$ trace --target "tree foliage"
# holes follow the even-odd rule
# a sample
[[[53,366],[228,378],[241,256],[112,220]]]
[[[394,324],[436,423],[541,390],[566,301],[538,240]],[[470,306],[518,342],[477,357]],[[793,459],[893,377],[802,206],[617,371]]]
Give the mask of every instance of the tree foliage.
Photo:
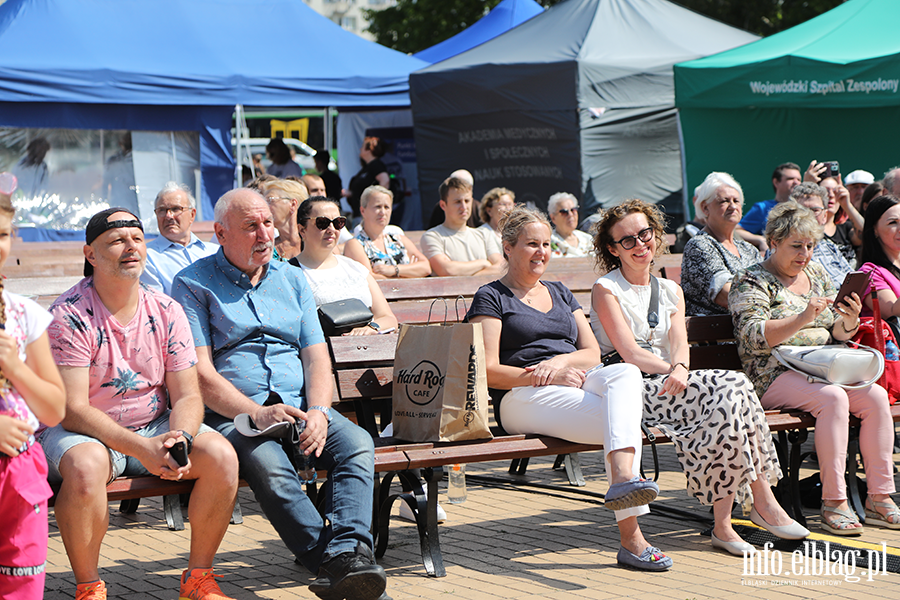
[[[368,31],[373,34],[378,43],[405,53],[419,52],[455,35],[473,24],[497,5],[501,0],[398,0],[397,5],[381,10],[364,10],[369,23]],[[771,35],[794,26],[836,7],[846,0],[674,0],[680,5],[735,27],[763,36]],[[544,8],[558,3],[562,0],[537,0]]]
[[[761,36],[767,36],[790,28],[828,11],[844,2],[843,0],[676,0],[677,3],[694,11],[727,24]]]
[[[473,24],[485,15],[498,4],[501,0],[398,0],[397,5],[381,10],[367,10],[363,12],[369,21],[368,31],[373,35],[378,43],[405,53],[415,53],[430,47],[455,35]],[[542,6],[549,7],[561,0],[537,0]]]

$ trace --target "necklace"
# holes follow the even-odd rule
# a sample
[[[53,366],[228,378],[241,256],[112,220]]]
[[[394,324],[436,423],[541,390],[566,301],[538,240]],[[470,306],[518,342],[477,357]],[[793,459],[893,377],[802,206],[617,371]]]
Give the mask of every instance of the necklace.
[[[513,292],[519,292],[524,294],[519,299],[529,305],[533,305],[533,298],[529,297],[529,293],[538,288],[539,284],[527,289],[512,285],[512,284],[506,281],[501,280],[501,282]]]

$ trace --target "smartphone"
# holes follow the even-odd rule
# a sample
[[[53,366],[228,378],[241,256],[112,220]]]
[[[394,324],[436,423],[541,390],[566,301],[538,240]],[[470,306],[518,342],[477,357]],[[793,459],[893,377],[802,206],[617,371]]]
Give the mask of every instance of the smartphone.
[[[839,161],[827,161],[822,163],[826,168],[821,175],[822,178],[837,177],[840,175]]]
[[[179,440],[170,450],[170,454],[179,466],[185,466],[188,462],[188,457],[187,446],[185,442]]]
[[[843,283],[835,298],[833,306],[837,307],[839,303],[854,292],[856,292],[860,300],[862,300],[870,282],[870,274],[862,271],[855,271],[847,274]]]

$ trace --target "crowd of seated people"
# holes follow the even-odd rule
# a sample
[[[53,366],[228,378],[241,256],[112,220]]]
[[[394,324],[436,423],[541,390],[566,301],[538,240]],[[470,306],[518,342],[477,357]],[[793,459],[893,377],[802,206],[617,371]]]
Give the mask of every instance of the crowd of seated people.
[[[607,478],[606,506],[614,511],[620,535],[617,563],[642,571],[667,571],[674,561],[645,539],[637,520],[660,490],[639,475],[642,420],[663,430],[675,444],[690,496],[713,508],[712,546],[739,556],[753,551],[730,524],[734,504],[748,502],[751,521],[780,538],[798,540],[810,534],[778,505],[771,488],[782,474],[763,410],[800,409],[816,417],[815,444],[822,482],[821,528],[835,535],[860,535],[864,528],[849,505],[844,477],[850,414],[861,420],[860,444],[868,487],[865,524],[900,530],[900,511],[893,501],[893,427],[887,394],[877,383],[857,390],[814,382],[778,363],[771,350],[778,345],[808,346],[849,340],[873,306],[867,292],[876,291],[882,318],[900,317],[900,169],[890,171],[881,183],[863,171],[825,177],[823,164],[813,160],[803,177],[794,163],[780,165],[772,178],[777,197],[745,218],[742,186],[728,173],[711,172],[696,190],[694,208],[701,226],[684,247],[680,285],[650,274],[655,261],[665,252],[665,217],[655,205],[629,199],[596,215],[592,235],[579,230],[577,197],[561,192],[548,199],[548,214],[517,204],[512,190],[496,187],[481,198],[482,227],[467,226],[473,208],[472,184],[451,176],[439,187],[443,224],[424,232],[419,246],[391,222],[392,192],[377,183],[358,192],[359,227],[350,235],[337,198],[309,195],[308,185],[320,193],[323,180],[260,178],[219,198],[215,211],[216,244],[200,242],[190,230],[196,212],[189,188],[167,183],[154,204],[163,241],[148,253],[141,222],[130,211],[114,208],[94,215],[86,230],[85,279],[60,297],[48,318],[49,349],[62,374],[38,373],[66,387],[66,415],[58,426],[38,430],[53,480],[61,485],[55,514],[74,570],[79,600],[106,598],[97,562],[105,528],[105,488],[110,476],[154,474],[166,479],[197,479],[188,512],[193,522],[191,552],[180,582],[182,597],[224,598],[213,576],[213,560],[227,526],[239,476],[245,478],[285,545],[316,576],[309,589],[319,597],[387,600],[386,576],[373,557],[371,528],[374,446],[368,434],[331,409],[332,369],[316,307],[354,297],[371,309],[373,322],[347,335],[372,335],[400,326],[376,279],[479,274],[497,278],[477,290],[466,318],[483,326],[488,380],[498,425],[510,433],[541,433],[580,443],[603,444]],[[685,316],[731,314],[743,371],[691,370]],[[305,495],[295,467],[277,441],[236,428],[234,419],[243,413],[258,432],[282,421],[307,421],[299,446],[332,473],[325,484],[325,522]],[[589,318],[564,284],[543,279],[551,259],[593,256],[603,274],[593,286]],[[861,269],[872,275],[870,289],[834,305],[836,289],[858,259]],[[141,382],[132,375],[152,364],[153,377]],[[186,465],[176,461],[176,445],[190,452]],[[3,452],[14,457],[20,450],[6,444]]]

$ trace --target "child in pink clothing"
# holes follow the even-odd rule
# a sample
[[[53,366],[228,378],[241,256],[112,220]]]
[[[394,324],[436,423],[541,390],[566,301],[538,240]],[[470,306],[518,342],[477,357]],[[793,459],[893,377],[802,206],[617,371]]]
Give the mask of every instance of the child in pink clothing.
[[[65,393],[59,373],[52,359],[46,330],[52,320],[51,315],[32,301],[4,291],[0,278],[0,514],[4,515],[0,522],[0,598],[7,600],[39,599],[43,597],[44,577],[48,535],[47,500],[52,494],[47,481],[47,466],[44,453],[33,435],[40,424],[55,425],[63,419],[65,405]],[[11,252],[13,208],[9,199],[14,187],[1,185],[10,180],[0,173],[0,270]]]

